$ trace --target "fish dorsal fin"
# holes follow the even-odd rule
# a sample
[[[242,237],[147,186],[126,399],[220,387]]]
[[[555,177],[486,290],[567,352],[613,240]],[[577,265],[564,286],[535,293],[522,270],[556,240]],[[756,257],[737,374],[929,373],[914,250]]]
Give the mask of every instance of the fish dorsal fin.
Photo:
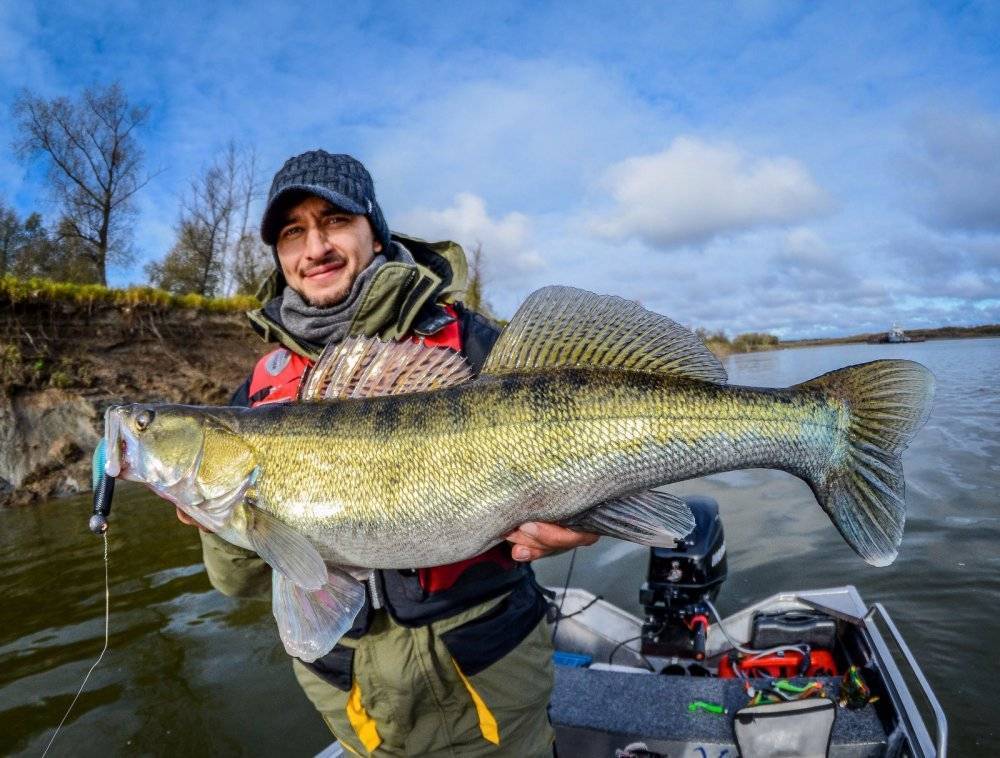
[[[498,375],[542,368],[611,368],[660,373],[718,383],[727,382],[726,370],[697,335],[668,318],[645,309],[637,303],[615,296],[600,295],[571,287],[549,286],[532,293],[517,311],[493,348],[482,370],[482,375]]]
[[[338,343],[328,345],[301,383],[298,400],[303,402],[405,394],[444,388],[470,381],[473,371],[460,353],[445,347],[432,347],[417,341],[385,342],[376,338],[349,337]]]

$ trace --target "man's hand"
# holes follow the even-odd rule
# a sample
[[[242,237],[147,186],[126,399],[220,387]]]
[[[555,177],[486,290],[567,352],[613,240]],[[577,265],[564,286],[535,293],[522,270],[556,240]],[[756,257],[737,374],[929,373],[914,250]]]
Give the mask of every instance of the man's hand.
[[[550,554],[581,546],[593,545],[600,536],[592,533],[580,532],[554,524],[542,522],[527,522],[505,537],[512,545],[512,558],[518,561],[532,561]]]
[[[197,526],[202,532],[211,533],[211,530],[205,528],[185,513],[179,508],[175,507],[176,515],[179,521],[187,525]]]

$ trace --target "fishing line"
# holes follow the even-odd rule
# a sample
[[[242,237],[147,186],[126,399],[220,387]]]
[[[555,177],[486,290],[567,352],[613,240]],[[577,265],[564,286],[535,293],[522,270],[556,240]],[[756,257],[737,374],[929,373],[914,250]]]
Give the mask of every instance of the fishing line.
[[[97,659],[90,668],[71,703],[48,743],[42,754],[42,758],[46,756],[55,739],[83,691],[92,673],[100,663],[109,646],[109,621],[110,601],[109,578],[109,545],[106,531],[102,535],[104,542],[105,604],[105,624],[104,645]]]
[[[563,591],[557,611],[552,636],[553,643],[555,643],[558,630],[559,623],[562,617],[562,610],[571,579],[577,552],[577,548],[573,548],[564,586]]]

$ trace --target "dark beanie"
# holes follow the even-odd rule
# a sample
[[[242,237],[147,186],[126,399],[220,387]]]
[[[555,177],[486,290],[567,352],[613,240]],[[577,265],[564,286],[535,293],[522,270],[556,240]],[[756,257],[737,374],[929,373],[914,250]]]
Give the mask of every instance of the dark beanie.
[[[284,201],[289,195],[310,194],[323,198],[336,207],[354,214],[364,215],[369,219],[375,236],[387,250],[390,244],[390,231],[375,197],[374,184],[369,173],[361,162],[349,155],[328,153],[322,150],[315,150],[290,158],[274,176],[260,228],[261,237],[265,244],[274,246],[283,221],[283,213],[286,209]]]

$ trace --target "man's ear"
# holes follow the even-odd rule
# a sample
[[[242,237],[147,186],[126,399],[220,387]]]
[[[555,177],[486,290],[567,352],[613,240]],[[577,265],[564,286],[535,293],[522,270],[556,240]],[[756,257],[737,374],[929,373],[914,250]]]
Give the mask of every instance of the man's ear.
[[[373,249],[375,253],[380,253],[383,249],[383,245],[379,239],[374,240]]]

